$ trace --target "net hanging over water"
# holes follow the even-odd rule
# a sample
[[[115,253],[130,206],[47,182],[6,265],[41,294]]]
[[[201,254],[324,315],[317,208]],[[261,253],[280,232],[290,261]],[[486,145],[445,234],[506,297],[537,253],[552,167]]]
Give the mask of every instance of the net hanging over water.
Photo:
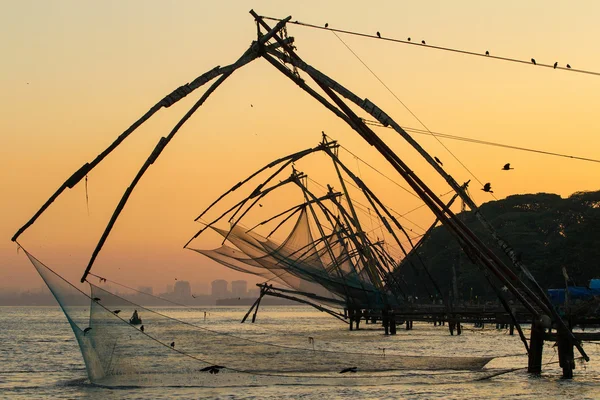
[[[329,384],[362,384],[396,382],[409,370],[440,371],[480,371],[493,357],[438,357],[404,356],[353,352],[350,347],[345,351],[330,351],[318,349],[294,347],[275,343],[269,343],[239,335],[213,330],[201,325],[202,311],[184,320],[167,315],[161,308],[151,309],[123,298],[89,282],[90,294],[83,293],[26,251],[27,255],[54,295],[65,314],[80,347],[90,381],[95,384],[110,386],[138,385],[229,386],[235,385],[316,383]],[[131,321],[134,312],[140,320]]]

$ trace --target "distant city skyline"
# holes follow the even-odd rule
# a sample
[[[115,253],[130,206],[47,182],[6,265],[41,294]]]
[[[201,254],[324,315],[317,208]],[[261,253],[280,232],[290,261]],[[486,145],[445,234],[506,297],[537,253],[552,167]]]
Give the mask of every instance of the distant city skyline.
[[[259,296],[259,288],[248,288],[248,282],[244,280],[234,280],[230,282],[222,279],[218,279],[209,283],[214,284],[210,293],[196,290],[193,284],[184,280],[178,280],[173,284],[166,284],[166,291],[157,291],[151,286],[138,286],[135,291],[107,283],[100,286],[105,290],[126,297],[141,293],[191,305],[196,304],[213,304],[217,299],[240,298],[253,298]],[[7,305],[54,305],[55,301],[53,295],[45,285],[30,289],[6,288],[0,288],[0,306]],[[206,289],[208,284],[200,281],[199,286]],[[231,284],[233,290],[228,290]]]

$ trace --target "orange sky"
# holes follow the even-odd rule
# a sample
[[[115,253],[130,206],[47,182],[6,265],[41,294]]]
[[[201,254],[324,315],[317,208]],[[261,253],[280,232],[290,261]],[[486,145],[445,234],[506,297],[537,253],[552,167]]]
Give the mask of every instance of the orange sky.
[[[286,2],[259,0],[203,3],[195,1],[5,2],[0,17],[0,138],[0,238],[0,288],[36,288],[42,283],[23,254],[18,254],[10,238],[73,171],[92,159],[163,96],[215,66],[233,63],[255,38],[255,27],[248,10],[253,7],[258,13],[346,29],[417,41],[523,59],[535,58],[540,63],[569,63],[575,68],[600,71],[600,53],[596,52],[599,31],[600,3],[593,1],[566,2],[550,1],[506,1],[499,3],[472,1],[377,2],[323,1]],[[236,72],[191,119],[139,184],[92,270],[132,286],[153,285],[159,292],[176,277],[194,282],[243,278],[181,247],[199,227],[192,219],[220,193],[273,158],[317,144],[322,130],[395,179],[401,180],[356,134],[261,59]],[[433,131],[600,159],[600,122],[597,116],[600,103],[600,77],[479,58],[363,38],[341,36],[417,116]],[[202,93],[202,88],[172,108],[160,111],[89,175],[89,216],[82,183],[66,193],[19,240],[42,261],[77,281],[119,198],[160,137],[165,135]],[[532,154],[445,140],[444,144],[483,182],[491,182],[498,199],[517,193],[553,192],[565,196],[580,190],[599,190],[600,164]],[[290,25],[300,56],[359,95],[371,99],[403,126],[422,127],[331,33]],[[377,131],[438,194],[450,190],[391,130]],[[397,211],[408,211],[420,202],[362,168],[373,181],[373,188]],[[433,138],[416,135],[425,148],[443,160],[445,169],[461,182],[472,178]],[[471,192],[478,203],[494,200],[473,183]],[[424,227],[430,220],[429,213],[416,213],[412,218]],[[305,166],[319,174],[321,158]],[[516,168],[508,174],[499,170],[506,161]]]

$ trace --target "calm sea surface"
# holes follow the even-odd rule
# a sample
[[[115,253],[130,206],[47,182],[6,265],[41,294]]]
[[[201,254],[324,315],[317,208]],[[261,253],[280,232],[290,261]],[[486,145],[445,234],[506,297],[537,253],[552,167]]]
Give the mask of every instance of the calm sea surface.
[[[408,371],[396,381],[383,384],[374,380],[367,385],[363,379],[352,385],[334,385],[315,382],[300,385],[234,386],[216,388],[198,387],[109,388],[97,387],[88,382],[80,351],[65,317],[58,307],[0,307],[0,398],[28,399],[49,398],[79,399],[84,398],[118,399],[215,398],[246,399],[315,398],[323,399],[338,398],[488,399],[497,398],[544,398],[600,399],[600,344],[587,343],[585,348],[591,359],[590,363],[578,364],[573,381],[562,380],[555,349],[551,343],[546,343],[544,358],[544,372],[541,377],[531,377],[523,369],[482,380],[476,380],[507,369],[526,366],[527,360],[518,336],[510,337],[506,331],[487,326],[482,330],[466,326],[462,336],[449,336],[447,327],[436,327],[423,323],[415,323],[412,331],[399,330],[396,337],[385,337],[375,326],[367,325],[360,331],[349,332],[345,326],[325,314],[302,307],[265,307],[260,310],[256,325],[238,323],[248,308],[224,307],[213,307],[208,310],[207,326],[215,330],[296,347],[307,348],[314,345],[307,340],[310,335],[319,349],[337,350],[341,348],[374,354],[384,348],[387,354],[430,356],[497,356],[486,367],[485,372],[449,372]],[[180,320],[197,320],[205,309],[173,309],[166,310]]]

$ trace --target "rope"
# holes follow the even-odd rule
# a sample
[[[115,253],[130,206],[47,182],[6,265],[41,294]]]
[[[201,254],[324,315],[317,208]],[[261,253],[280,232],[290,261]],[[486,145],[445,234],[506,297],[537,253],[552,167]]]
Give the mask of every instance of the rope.
[[[535,149],[512,145],[510,145],[482,140],[437,132],[429,132],[421,129],[402,126],[403,129],[409,132],[420,134],[437,136],[448,139],[453,140],[463,141],[476,144],[486,145],[510,149],[535,153],[566,158],[574,159],[589,162],[600,163],[600,159],[589,158],[578,156],[564,154]],[[370,126],[385,127],[377,121],[363,119],[363,122]],[[388,126],[384,128],[392,129],[394,128]]]
[[[434,137],[451,156],[483,187],[484,185],[482,181],[453,153],[438,137],[431,132],[431,131],[405,103],[395,94],[363,60],[350,48],[348,44],[343,41],[336,33],[332,31],[332,32],[342,43],[367,69],[388,91],[429,133],[430,135]],[[491,191],[486,192],[490,194],[497,200],[497,199]]]
[[[86,174],[85,179],[85,191],[86,205],[88,217],[90,215],[89,208],[89,204],[88,187],[88,177]]]
[[[600,72],[559,66],[555,67],[551,64],[538,63],[534,64],[530,61],[509,57],[498,56],[450,47],[442,46],[437,46],[419,43],[398,39],[386,37],[377,37],[379,36],[353,31],[330,28],[302,22],[297,21],[289,21],[286,23],[316,29],[327,30],[333,32],[363,37],[414,46],[457,53],[472,56],[482,57],[494,60],[498,60],[541,67],[556,69],[568,72],[579,73],[591,75],[600,76]],[[272,17],[262,16],[265,20],[281,21],[281,19]]]

